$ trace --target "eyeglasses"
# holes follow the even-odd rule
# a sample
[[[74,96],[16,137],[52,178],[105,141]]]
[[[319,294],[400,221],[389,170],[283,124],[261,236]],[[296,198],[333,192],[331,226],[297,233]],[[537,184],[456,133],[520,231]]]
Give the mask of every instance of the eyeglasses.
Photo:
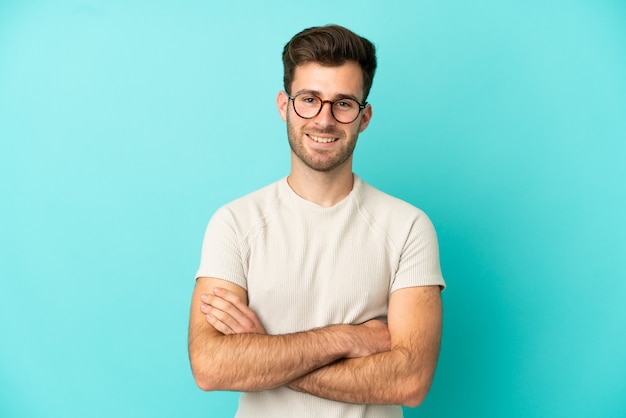
[[[347,124],[354,122],[358,117],[361,111],[367,107],[368,103],[361,104],[355,100],[348,98],[337,99],[333,101],[329,100],[323,100],[317,96],[310,93],[302,93],[295,96],[286,95],[293,103],[293,107],[296,114],[300,117],[306,119],[311,119],[319,114],[326,103],[330,103],[331,113],[338,123]]]

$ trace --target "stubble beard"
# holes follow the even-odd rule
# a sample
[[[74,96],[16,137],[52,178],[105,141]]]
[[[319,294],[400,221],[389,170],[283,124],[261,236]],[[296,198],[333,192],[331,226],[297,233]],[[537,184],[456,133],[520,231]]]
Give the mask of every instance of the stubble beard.
[[[341,141],[346,141],[347,147],[340,150],[340,153],[332,156],[327,155],[317,156],[309,154],[303,144],[306,139],[305,134],[300,131],[291,124],[289,115],[287,115],[287,130],[290,147],[292,151],[300,161],[301,161],[308,167],[316,171],[325,172],[330,172],[344,164],[352,155],[357,144],[358,132],[346,138],[342,138],[342,133],[332,129],[320,130],[314,133],[323,134],[335,134],[339,137]]]

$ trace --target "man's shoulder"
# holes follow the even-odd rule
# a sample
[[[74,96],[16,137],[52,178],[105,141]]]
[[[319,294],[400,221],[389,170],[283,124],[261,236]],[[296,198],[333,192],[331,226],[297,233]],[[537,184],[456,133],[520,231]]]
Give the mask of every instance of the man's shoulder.
[[[236,219],[253,221],[268,216],[279,203],[280,199],[280,194],[281,182],[285,181],[282,179],[249,193],[221,206],[216,212],[214,216],[225,216]]]
[[[409,202],[385,192],[361,180],[359,194],[362,207],[373,215],[394,213],[394,216],[414,217],[421,216],[425,216],[425,214],[421,209]]]
[[[395,250],[400,254],[407,245],[416,242],[427,242],[436,244],[436,235],[434,226],[428,215],[421,209],[406,201],[382,191],[365,183],[361,188],[361,203],[359,209],[359,213],[373,231],[381,232]]]

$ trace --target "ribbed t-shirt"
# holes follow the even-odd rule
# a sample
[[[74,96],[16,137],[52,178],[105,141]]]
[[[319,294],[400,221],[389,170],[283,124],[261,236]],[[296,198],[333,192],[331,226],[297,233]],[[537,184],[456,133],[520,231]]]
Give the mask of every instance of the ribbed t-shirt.
[[[200,266],[195,277],[212,277],[232,282],[247,290],[250,308],[256,313],[268,334],[283,334],[303,331],[335,324],[357,324],[376,318],[386,321],[389,296],[393,291],[408,287],[432,285],[446,286],[440,268],[437,238],[432,223],[424,212],[367,184],[355,175],[353,189],[344,199],[331,207],[323,207],[302,198],[293,191],[285,178],[221,207],[210,220],[204,238]],[[320,398],[281,387],[273,390],[241,394],[237,418],[260,417],[402,417],[400,406],[347,404]]]

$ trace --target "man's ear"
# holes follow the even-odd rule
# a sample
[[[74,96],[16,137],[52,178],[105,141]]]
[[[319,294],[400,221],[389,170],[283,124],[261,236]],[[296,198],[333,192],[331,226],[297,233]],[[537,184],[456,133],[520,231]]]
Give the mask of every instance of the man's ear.
[[[284,122],[287,118],[288,105],[289,99],[287,95],[284,91],[280,91],[277,96],[276,101],[277,106],[280,116]]]
[[[364,109],[363,108],[361,120],[359,127],[359,133],[363,132],[367,127],[368,126],[373,114],[372,107],[373,106],[369,105]]]

